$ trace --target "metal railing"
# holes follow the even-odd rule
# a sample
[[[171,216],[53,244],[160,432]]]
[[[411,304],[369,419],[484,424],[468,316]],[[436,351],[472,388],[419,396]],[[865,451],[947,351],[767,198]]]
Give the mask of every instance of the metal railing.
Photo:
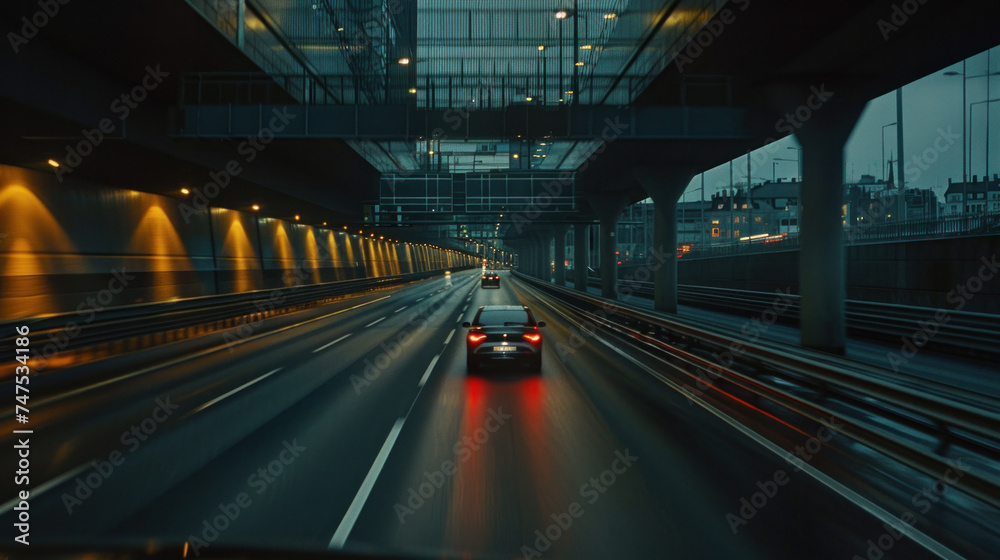
[[[907,241],[976,235],[1000,234],[1000,212],[947,216],[933,219],[913,220],[894,222],[869,222],[859,221],[854,225],[844,229],[844,243],[850,245],[889,241]],[[774,235],[764,238],[692,247],[690,251],[683,254],[682,258],[687,259],[720,257],[799,249],[800,241],[798,232],[784,235]]]
[[[1000,507],[1000,469],[985,467],[1000,464],[1000,405],[995,398],[926,380],[919,389],[892,382],[891,372],[879,370],[880,376],[872,376],[873,367],[826,354],[791,348],[779,349],[740,340],[740,353],[732,353],[733,335],[696,326],[557,285],[514,272],[516,277],[598,326],[660,357],[676,368],[679,377],[670,382],[691,398],[700,398],[692,383],[709,381],[712,386],[768,406],[777,405],[805,419],[818,422],[833,416],[846,425],[838,432],[920,472],[939,480],[950,468],[948,450],[959,446],[965,454],[972,451],[983,458],[981,468],[971,468],[955,487],[994,507]],[[889,426],[893,424],[927,436],[936,443],[925,445],[903,439]],[[731,364],[723,366],[718,359],[705,359],[723,353],[732,356]],[[832,407],[833,402],[848,405]]]

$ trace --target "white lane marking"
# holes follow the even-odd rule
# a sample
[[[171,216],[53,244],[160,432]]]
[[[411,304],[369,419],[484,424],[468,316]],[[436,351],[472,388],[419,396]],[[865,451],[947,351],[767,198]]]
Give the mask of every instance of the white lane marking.
[[[463,315],[460,314],[458,317],[456,322],[461,322],[463,318]]]
[[[924,532],[904,523],[900,523],[898,517],[811,465],[800,461],[794,464],[819,482],[877,519],[894,528],[941,558],[953,558],[958,559],[962,557]],[[593,338],[683,395],[708,412],[718,418],[777,456],[787,461],[791,453],[710,404],[706,401],[686,390],[677,383],[616,346],[610,341],[595,334]],[[584,328],[564,311],[549,306],[557,313],[579,328]],[[669,363],[642,348],[635,349],[660,362]]]
[[[451,331],[445,340],[444,343],[446,345],[449,343],[456,331],[456,329],[452,329]]]
[[[381,317],[383,318],[378,319],[367,325],[364,327],[366,328],[370,327],[386,319],[386,317]]]
[[[311,352],[317,353],[349,337],[354,333],[350,333],[343,336],[316,349]]]
[[[249,382],[218,397],[199,407],[187,415],[185,416],[189,416],[201,411],[221,401],[238,392],[259,382],[276,373],[283,368],[279,367]]]
[[[428,296],[423,296],[425,297],[422,297],[416,300],[416,302],[419,302],[424,300]]]
[[[346,542],[350,532],[355,524],[368,497],[384,465],[405,421],[405,417],[397,419],[374,462],[330,542],[328,548],[341,549]]]
[[[432,371],[440,358],[440,354],[434,355],[434,357],[418,383],[418,387],[422,388],[428,379]]]
[[[401,312],[406,309],[407,309],[408,306],[404,306],[394,311],[394,314],[397,313]]]
[[[58,402],[70,397],[107,385],[176,365],[202,357],[261,338],[274,335],[291,329],[296,328],[384,300],[393,296],[388,295],[383,297],[308,320],[271,331],[261,333],[230,342],[225,345],[210,348],[166,362],[161,363],[126,374],[90,385],[35,403],[36,408]]]
[[[92,466],[91,462],[76,467],[36,487],[30,488],[31,498],[34,499],[51,489],[65,482],[74,478]],[[0,515],[5,514],[16,506],[20,500],[18,498],[14,498],[0,505]]]

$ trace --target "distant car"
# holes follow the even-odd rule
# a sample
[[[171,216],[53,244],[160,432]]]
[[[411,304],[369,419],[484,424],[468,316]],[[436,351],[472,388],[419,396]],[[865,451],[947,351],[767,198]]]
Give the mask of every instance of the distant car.
[[[467,368],[469,373],[476,373],[482,365],[490,364],[497,365],[526,365],[531,372],[541,372],[543,342],[540,328],[545,326],[544,321],[536,322],[528,307],[516,305],[490,305],[480,307],[472,322],[464,322],[462,326],[470,329],[466,338],[467,344]]]
[[[484,272],[481,279],[481,288],[493,287],[500,288],[500,278],[498,273],[494,272]]]

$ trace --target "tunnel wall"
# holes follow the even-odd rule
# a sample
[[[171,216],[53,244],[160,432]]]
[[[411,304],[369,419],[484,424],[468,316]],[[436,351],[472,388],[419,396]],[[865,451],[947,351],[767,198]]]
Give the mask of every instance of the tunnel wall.
[[[274,218],[258,217],[255,213],[219,208],[184,213],[180,206],[187,201],[137,191],[105,187],[67,179],[61,183],[51,173],[0,165],[0,321],[77,310],[92,300],[105,307],[200,296],[442,269],[473,264],[474,257],[428,246],[386,242],[349,233]]]
[[[992,263],[1000,257],[1000,235],[978,236],[854,245],[847,248],[847,299],[1000,314],[1000,274],[994,273],[986,263]],[[799,293],[798,278],[799,254],[797,250],[729,257],[678,260],[679,283],[706,286],[771,292],[778,289]],[[958,286],[963,286],[972,297],[965,297],[958,293]]]

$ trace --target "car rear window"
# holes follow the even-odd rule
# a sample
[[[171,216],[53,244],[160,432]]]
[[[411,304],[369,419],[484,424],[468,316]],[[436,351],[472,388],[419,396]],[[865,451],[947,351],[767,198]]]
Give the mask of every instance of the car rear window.
[[[507,323],[524,324],[528,323],[528,313],[522,309],[515,309],[513,310],[485,310],[481,312],[478,320],[478,324],[483,325],[503,325]]]

